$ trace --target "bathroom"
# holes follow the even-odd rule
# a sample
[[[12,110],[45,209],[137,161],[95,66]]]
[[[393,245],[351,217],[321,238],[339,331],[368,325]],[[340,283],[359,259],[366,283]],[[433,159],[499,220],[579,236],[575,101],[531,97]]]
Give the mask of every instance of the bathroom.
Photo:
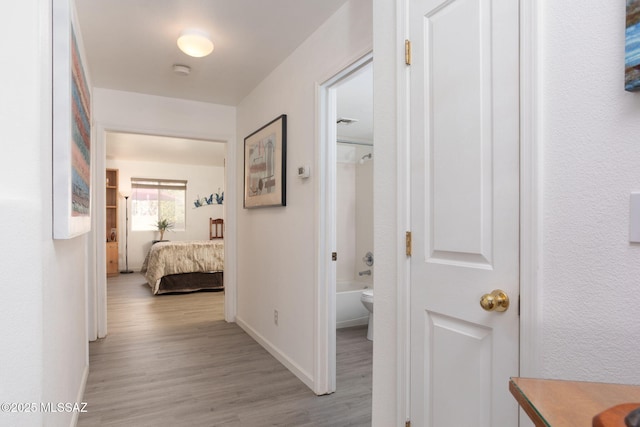
[[[365,304],[372,310],[374,273],[373,226],[373,131],[372,114],[373,104],[372,67],[368,65],[339,86],[337,90],[336,209],[336,248],[339,255],[336,264],[336,325],[337,329],[361,325],[369,325],[367,337],[370,341],[373,337],[372,316]]]

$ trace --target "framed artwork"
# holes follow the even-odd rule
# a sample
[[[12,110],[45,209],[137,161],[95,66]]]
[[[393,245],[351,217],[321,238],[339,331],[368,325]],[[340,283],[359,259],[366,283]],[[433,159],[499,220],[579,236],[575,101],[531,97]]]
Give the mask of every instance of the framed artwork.
[[[250,208],[272,206],[286,206],[286,132],[287,116],[283,114],[248,136],[244,140],[244,208]]]
[[[91,108],[90,91],[84,64],[82,44],[72,0],[53,0],[53,239],[69,239],[88,232],[91,227]]]
[[[626,0],[626,20],[625,43],[625,90],[630,91],[636,91],[640,90],[640,0]]]

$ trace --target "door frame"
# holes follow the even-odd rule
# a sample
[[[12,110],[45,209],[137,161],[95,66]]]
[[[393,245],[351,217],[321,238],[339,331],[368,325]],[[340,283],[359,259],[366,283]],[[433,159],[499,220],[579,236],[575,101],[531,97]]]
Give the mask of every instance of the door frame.
[[[316,85],[317,124],[317,189],[316,232],[318,244],[316,250],[316,310],[314,366],[314,392],[319,395],[333,393],[336,389],[336,263],[331,258],[331,253],[336,251],[336,163],[337,159],[336,148],[337,130],[335,120],[329,119],[336,116],[336,91],[338,86],[348,78],[373,62],[373,52],[369,51],[365,54],[322,83]]]
[[[93,253],[90,257],[95,264],[92,270],[94,275],[93,280],[88,282],[87,297],[87,323],[89,341],[104,337],[108,334],[107,304],[106,249],[102,235],[98,230],[105,230],[106,220],[105,210],[106,202],[104,191],[97,191],[105,188],[106,148],[106,132],[117,132],[220,141],[225,143],[225,188],[236,189],[236,151],[234,142],[216,135],[200,134],[168,130],[164,130],[160,133],[156,130],[111,123],[95,122],[93,137],[95,150],[97,154],[93,174],[94,192],[92,196],[95,201],[93,205],[95,209],[92,219],[92,241],[96,243],[93,248]],[[225,222],[225,286],[224,305],[225,321],[230,322],[235,322],[237,296],[236,287],[236,259],[235,255],[236,239],[236,212],[235,208],[236,192],[232,191],[225,198],[227,202],[223,207],[225,216],[234,220]]]
[[[543,168],[541,70],[541,30],[542,16],[540,0],[519,0],[520,14],[520,241],[520,343],[519,363],[521,376],[537,377],[543,373],[540,362],[542,338],[543,306],[542,284],[543,252]],[[411,0],[396,0],[396,51],[393,59],[398,61],[396,67],[396,97],[385,101],[396,103],[398,144],[396,163],[398,167],[397,182],[399,195],[406,192],[399,190],[408,188],[408,176],[399,171],[407,171],[409,163],[409,87],[408,82],[410,70],[403,62],[405,50],[404,42],[410,38],[408,20]],[[399,425],[410,418],[410,323],[408,317],[410,294],[409,284],[410,272],[409,262],[401,262],[405,255],[399,253],[398,258],[396,331],[398,339],[396,346],[398,365],[395,372],[397,377],[396,404],[396,419]],[[398,198],[397,218],[398,230],[397,241],[400,248],[410,227],[410,200]],[[382,408],[383,402],[377,402],[374,397],[374,419],[376,406]],[[379,114],[378,104],[374,103],[374,117]],[[376,32],[376,24],[374,20],[374,35]],[[385,34],[379,34],[381,40]]]
[[[541,80],[541,21],[541,0],[520,0],[520,165],[520,358],[520,376],[536,377],[542,375],[542,368],[540,364],[542,341],[543,303],[542,287],[543,239],[543,164]]]

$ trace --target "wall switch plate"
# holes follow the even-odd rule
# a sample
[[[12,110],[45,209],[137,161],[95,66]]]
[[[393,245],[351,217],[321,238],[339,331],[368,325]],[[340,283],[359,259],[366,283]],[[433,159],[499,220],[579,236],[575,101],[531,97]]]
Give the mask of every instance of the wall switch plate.
[[[640,243],[640,192],[631,192],[630,203],[629,230],[629,241],[633,243]]]

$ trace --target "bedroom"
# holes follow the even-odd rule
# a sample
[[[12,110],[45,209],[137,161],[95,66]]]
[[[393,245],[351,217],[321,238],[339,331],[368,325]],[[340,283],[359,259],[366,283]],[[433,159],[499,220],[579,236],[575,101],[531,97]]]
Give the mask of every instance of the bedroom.
[[[140,271],[154,241],[161,239],[155,223],[165,217],[156,210],[143,212],[146,197],[156,196],[143,194],[145,189],[132,189],[133,179],[139,179],[185,181],[186,191],[179,196],[180,223],[166,231],[162,239],[172,241],[208,241],[210,236],[209,219],[224,218],[224,202],[218,204],[214,196],[224,197],[224,176],[225,144],[220,142],[113,132],[106,132],[106,168],[118,170],[118,222],[117,227],[120,232],[118,244],[119,271]],[[124,195],[129,196],[128,202],[124,199]],[[128,221],[124,217],[129,213]]]

